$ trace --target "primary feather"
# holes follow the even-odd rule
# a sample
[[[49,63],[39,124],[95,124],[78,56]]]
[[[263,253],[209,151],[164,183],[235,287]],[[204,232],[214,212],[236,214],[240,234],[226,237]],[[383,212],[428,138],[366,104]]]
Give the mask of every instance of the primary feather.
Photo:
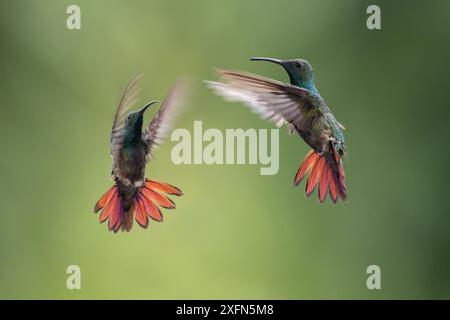
[[[173,84],[162,104],[150,123],[144,131],[142,136],[147,146],[147,154],[151,157],[152,152],[158,147],[169,134],[173,128],[175,121],[179,118],[186,103],[187,95],[187,83],[185,79],[178,78]]]

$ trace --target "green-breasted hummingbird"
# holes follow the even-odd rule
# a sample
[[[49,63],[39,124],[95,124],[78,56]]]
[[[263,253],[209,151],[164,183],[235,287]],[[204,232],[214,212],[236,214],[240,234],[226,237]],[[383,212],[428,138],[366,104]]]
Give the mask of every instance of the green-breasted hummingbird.
[[[169,184],[145,178],[145,168],[154,150],[168,134],[177,115],[179,115],[184,103],[185,84],[183,80],[177,78],[164,101],[147,127],[142,132],[144,112],[157,101],[151,101],[135,112],[128,112],[136,102],[142,76],[138,76],[131,80],[125,90],[120,101],[114,118],[111,135],[110,145],[112,160],[112,177],[115,183],[101,198],[95,205],[95,212],[102,210],[99,220],[103,222],[109,219],[108,229],[115,232],[119,230],[129,231],[132,227],[134,218],[142,228],[148,227],[149,217],[156,221],[162,221],[163,217],[158,206],[170,209],[175,208],[175,204],[163,193],[178,196],[182,195],[181,190]]]
[[[303,160],[294,178],[294,186],[298,186],[304,177],[309,173],[305,189],[306,196],[310,196],[318,184],[318,195],[320,202],[324,201],[328,192],[334,204],[339,197],[344,201],[347,197],[347,192],[343,167],[342,158],[346,151],[346,147],[343,134],[344,127],[339,123],[331,112],[315,86],[313,69],[307,61],[302,59],[282,60],[270,58],[254,57],[251,61],[268,61],[282,66],[286,71],[290,80],[290,84],[284,83],[255,75],[237,71],[217,70],[222,82],[216,82],[206,81],[207,85],[228,101],[240,101],[267,120],[274,121],[279,128],[286,123],[290,134],[297,133],[312,149]]]

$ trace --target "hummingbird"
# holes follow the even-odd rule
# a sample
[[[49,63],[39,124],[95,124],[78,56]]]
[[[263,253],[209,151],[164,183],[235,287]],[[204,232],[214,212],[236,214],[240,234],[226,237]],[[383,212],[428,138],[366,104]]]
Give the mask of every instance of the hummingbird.
[[[318,185],[318,197],[320,202],[324,201],[328,193],[334,204],[340,197],[344,202],[347,197],[347,192],[342,157],[347,154],[347,150],[343,134],[344,126],[338,122],[315,86],[313,69],[310,63],[303,59],[284,60],[260,57],[251,57],[250,61],[265,61],[281,65],[289,76],[290,84],[239,71],[217,70],[218,75],[223,82],[205,81],[208,87],[214,90],[216,94],[223,96],[227,101],[243,103],[264,119],[273,121],[279,128],[286,124],[290,134],[298,134],[312,149],[301,163],[296,173],[293,183],[294,187],[298,186],[304,178],[309,175],[305,186],[305,193],[308,198]]]
[[[115,183],[100,199],[95,205],[94,212],[97,213],[102,210],[99,219],[101,223],[109,219],[108,228],[115,233],[120,230],[129,232],[132,228],[134,219],[142,228],[147,228],[150,218],[158,222],[163,220],[163,216],[158,206],[169,209],[174,209],[176,204],[165,195],[181,196],[183,194],[180,189],[167,183],[151,179],[145,178],[145,168],[155,149],[169,133],[176,117],[180,114],[183,104],[185,89],[185,84],[183,80],[177,78],[160,107],[146,128],[142,131],[144,112],[158,101],[150,101],[138,110],[133,112],[128,111],[135,105],[143,75],[139,75],[130,81],[121,98],[114,117],[110,140],[110,148],[112,159],[112,169],[111,176]]]

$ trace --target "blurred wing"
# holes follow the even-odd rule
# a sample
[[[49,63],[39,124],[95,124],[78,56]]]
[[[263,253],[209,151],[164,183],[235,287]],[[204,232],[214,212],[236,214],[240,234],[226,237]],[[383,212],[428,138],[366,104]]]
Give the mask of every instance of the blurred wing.
[[[222,96],[228,101],[238,101],[243,103],[256,113],[265,119],[273,122],[279,127],[286,123],[290,124],[290,132],[293,126],[299,130],[308,131],[315,120],[324,115],[316,105],[320,105],[319,97],[315,95],[308,90],[266,78],[260,77],[255,75],[232,71],[218,70],[218,74],[224,83],[207,81],[206,82],[209,88],[213,89],[216,93]]]
[[[147,155],[151,156],[151,154],[163,141],[167,137],[171,131],[177,118],[181,115],[183,107],[184,107],[187,93],[187,85],[186,80],[178,78],[175,81],[160,107],[150,123],[143,133],[143,138],[146,144],[147,150]]]
[[[112,149],[115,144],[116,146],[118,142],[119,144],[122,137],[121,136],[121,132],[124,127],[124,121],[131,107],[136,103],[140,89],[140,84],[143,77],[144,76],[140,75],[134,78],[130,81],[123,94],[120,101],[118,106],[114,117],[111,135]],[[111,152],[113,153],[113,149]]]

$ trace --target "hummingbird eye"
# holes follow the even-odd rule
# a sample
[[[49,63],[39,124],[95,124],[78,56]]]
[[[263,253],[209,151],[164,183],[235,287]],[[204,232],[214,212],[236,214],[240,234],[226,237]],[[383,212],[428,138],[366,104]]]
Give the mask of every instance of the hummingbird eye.
[[[298,62],[296,64],[299,69],[303,68],[302,67],[302,64]]]
[[[127,115],[127,120],[130,120],[130,114]]]

